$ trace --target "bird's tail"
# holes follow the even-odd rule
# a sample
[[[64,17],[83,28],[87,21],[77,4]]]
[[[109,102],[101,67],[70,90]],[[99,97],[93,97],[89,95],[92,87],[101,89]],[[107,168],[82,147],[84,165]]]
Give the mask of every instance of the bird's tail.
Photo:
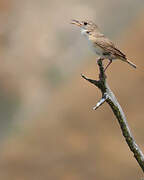
[[[126,62],[134,68],[137,68],[137,66],[130,61],[128,60],[124,61]]]

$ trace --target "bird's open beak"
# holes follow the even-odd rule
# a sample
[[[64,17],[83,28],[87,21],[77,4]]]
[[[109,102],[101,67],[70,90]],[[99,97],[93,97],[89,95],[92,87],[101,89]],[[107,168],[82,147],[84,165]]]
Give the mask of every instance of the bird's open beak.
[[[81,24],[78,20],[73,20],[72,19],[71,24],[74,24],[78,26],[82,26],[82,22]]]

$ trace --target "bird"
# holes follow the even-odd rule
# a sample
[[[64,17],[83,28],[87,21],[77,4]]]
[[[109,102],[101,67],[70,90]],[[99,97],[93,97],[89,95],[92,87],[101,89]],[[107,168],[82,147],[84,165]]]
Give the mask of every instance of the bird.
[[[99,59],[103,60],[108,58],[109,62],[105,68],[104,71],[105,72],[106,70],[113,61],[117,59],[122,60],[122,61],[127,63],[133,67],[133,68],[137,68],[137,66],[127,59],[126,55],[117,48],[113,42],[102,33],[100,31],[98,26],[92,21],[87,20],[85,21],[80,21],[73,19],[71,22],[71,24],[77,25],[81,30],[81,34],[85,36],[86,37],[91,48],[99,57]]]

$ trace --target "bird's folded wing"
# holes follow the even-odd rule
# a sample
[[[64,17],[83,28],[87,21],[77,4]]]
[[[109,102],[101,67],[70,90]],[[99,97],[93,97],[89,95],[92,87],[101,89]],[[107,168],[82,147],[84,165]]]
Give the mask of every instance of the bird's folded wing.
[[[115,46],[108,38],[102,37],[100,38],[96,38],[95,40],[95,44],[103,49],[104,49],[105,52],[108,53],[112,54],[116,56],[118,56],[124,59],[126,59],[125,53],[124,55],[120,50],[118,50]]]

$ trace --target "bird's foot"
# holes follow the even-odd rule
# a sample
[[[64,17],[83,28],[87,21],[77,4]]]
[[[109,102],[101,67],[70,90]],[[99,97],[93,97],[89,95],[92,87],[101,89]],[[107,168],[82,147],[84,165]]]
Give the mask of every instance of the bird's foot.
[[[98,64],[104,60],[104,58],[100,57],[96,59],[96,63]]]

